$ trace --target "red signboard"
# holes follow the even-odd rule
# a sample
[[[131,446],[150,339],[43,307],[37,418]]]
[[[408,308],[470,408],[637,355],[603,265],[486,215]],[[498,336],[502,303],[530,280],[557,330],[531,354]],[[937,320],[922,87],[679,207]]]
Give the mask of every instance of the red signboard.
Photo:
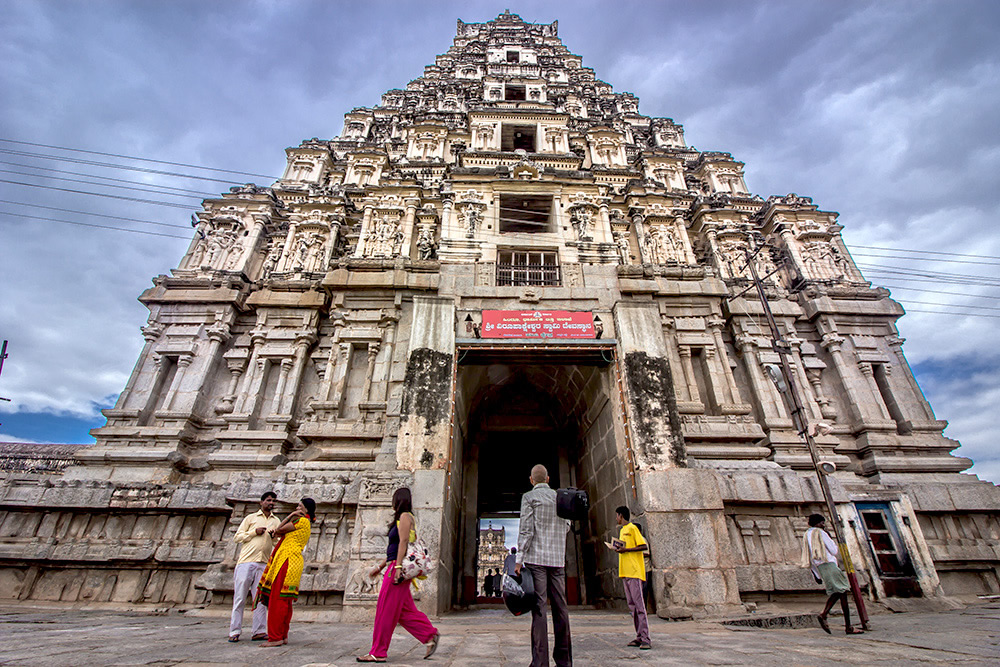
[[[483,338],[550,339],[566,339],[595,338],[592,312],[550,311],[515,311],[483,310],[481,333]]]

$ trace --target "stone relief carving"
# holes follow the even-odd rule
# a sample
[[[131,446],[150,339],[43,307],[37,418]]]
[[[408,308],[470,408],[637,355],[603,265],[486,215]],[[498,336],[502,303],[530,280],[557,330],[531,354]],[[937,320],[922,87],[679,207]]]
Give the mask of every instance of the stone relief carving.
[[[800,251],[805,271],[811,279],[841,279],[850,277],[850,265],[848,261],[835,245],[829,241],[822,240],[808,241],[801,245]]]
[[[594,214],[585,208],[574,208],[571,213],[571,223],[577,235],[577,240],[586,242],[593,240]]]
[[[624,231],[614,231],[613,234],[616,250],[621,264],[631,264],[631,244],[630,244],[628,232]]]
[[[198,269],[234,270],[242,257],[245,246],[245,239],[247,232],[242,223],[234,217],[225,216],[214,218],[210,223],[210,230],[203,235],[192,251],[185,268]]]
[[[398,217],[383,214],[372,226],[366,238],[365,251],[365,257],[395,257],[399,255],[402,247],[403,235]]]
[[[437,251],[438,245],[434,238],[434,230],[431,226],[426,226],[421,229],[417,245],[420,260],[431,260],[437,258]]]
[[[647,255],[653,264],[663,264],[684,261],[684,252],[682,244],[675,229],[666,225],[651,225],[647,232],[645,243]]]
[[[313,272],[322,271],[323,253],[325,249],[325,236],[317,232],[311,231],[299,235],[294,242],[293,251],[293,263],[292,267],[294,271]]]

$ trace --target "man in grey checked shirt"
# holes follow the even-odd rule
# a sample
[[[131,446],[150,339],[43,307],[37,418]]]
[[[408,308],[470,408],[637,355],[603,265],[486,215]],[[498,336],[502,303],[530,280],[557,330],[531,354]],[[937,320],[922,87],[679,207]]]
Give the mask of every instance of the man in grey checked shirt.
[[[532,667],[544,667],[548,665],[548,635],[545,615],[547,599],[551,597],[555,646],[552,657],[558,667],[572,666],[571,639],[565,580],[565,560],[566,538],[571,522],[556,515],[556,492],[548,486],[549,477],[546,468],[539,464],[532,468],[530,479],[533,489],[522,496],[515,573],[520,574],[523,563],[531,574],[538,599],[532,611],[531,637],[532,641]]]

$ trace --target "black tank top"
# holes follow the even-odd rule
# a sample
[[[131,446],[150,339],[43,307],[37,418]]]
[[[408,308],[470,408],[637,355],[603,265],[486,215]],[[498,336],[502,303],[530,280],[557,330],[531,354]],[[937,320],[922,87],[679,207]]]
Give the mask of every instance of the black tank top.
[[[398,526],[393,525],[388,535],[388,543],[386,553],[387,560],[392,561],[396,560],[398,554],[399,542],[400,540]]]

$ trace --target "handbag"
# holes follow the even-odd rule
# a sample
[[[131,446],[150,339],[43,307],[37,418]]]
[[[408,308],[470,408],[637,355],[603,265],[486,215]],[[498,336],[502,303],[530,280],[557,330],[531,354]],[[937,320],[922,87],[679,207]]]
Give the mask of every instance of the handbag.
[[[433,570],[433,562],[429,550],[419,538],[408,544],[405,556],[400,566],[401,575],[404,580],[411,580],[415,578],[424,578]]]

